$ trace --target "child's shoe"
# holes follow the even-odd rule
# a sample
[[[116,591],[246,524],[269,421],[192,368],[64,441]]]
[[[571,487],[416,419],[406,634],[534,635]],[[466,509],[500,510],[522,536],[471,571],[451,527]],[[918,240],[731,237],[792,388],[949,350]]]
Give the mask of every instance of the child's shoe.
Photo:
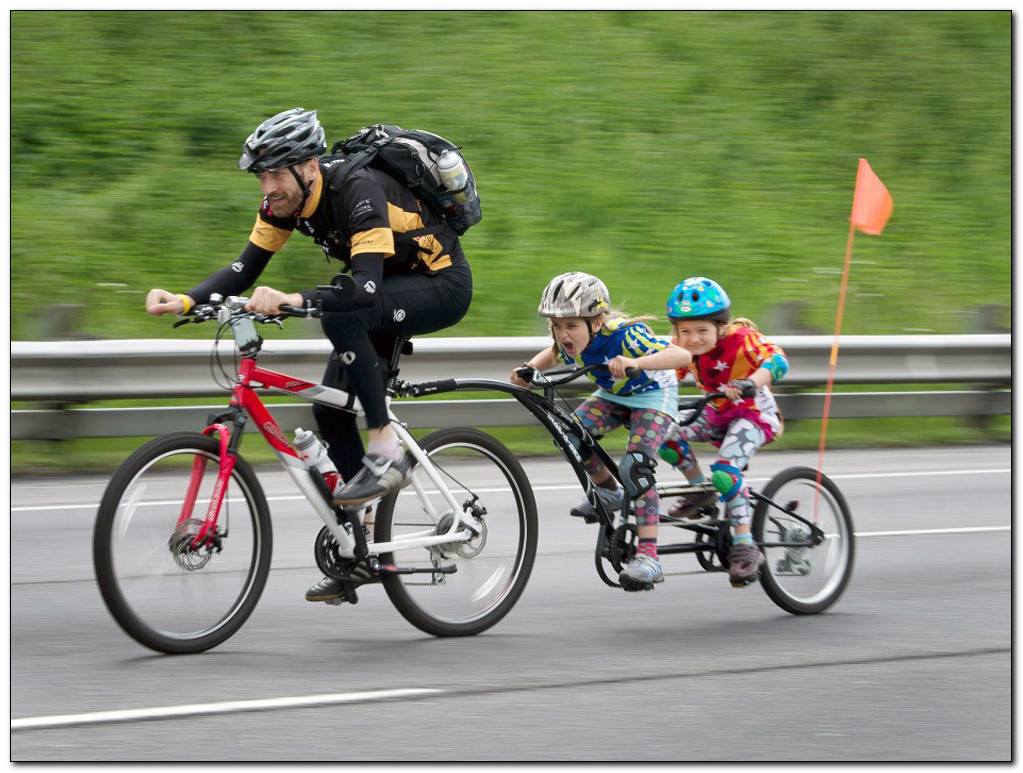
[[[741,588],[757,580],[760,567],[765,561],[764,553],[753,543],[738,543],[731,546],[728,556],[729,564],[729,578],[733,587]]]
[[[659,561],[647,555],[639,554],[634,557],[620,573],[619,580],[623,589],[629,591],[650,590],[654,584],[663,582],[663,573]]]

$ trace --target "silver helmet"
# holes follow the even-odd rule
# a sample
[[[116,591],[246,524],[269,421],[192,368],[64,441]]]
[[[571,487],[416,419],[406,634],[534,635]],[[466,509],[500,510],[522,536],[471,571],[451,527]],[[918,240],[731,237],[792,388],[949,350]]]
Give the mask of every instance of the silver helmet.
[[[554,277],[544,289],[538,309],[539,316],[551,318],[567,318],[572,317],[591,318],[603,313],[610,311],[610,295],[604,283],[596,277],[582,272],[569,272]]]
[[[307,111],[301,108],[294,108],[275,115],[261,123],[245,142],[239,162],[240,169],[256,173],[293,165],[312,157],[320,156],[326,149],[325,133],[317,117],[316,111]]]

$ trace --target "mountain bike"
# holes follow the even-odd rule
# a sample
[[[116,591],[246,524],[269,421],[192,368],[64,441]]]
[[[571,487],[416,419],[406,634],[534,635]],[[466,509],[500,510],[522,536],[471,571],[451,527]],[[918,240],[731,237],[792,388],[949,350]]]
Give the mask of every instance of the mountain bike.
[[[760,571],[750,582],[759,582],[771,601],[791,614],[814,614],[824,611],[837,601],[850,581],[854,564],[855,542],[852,517],[843,494],[831,479],[810,467],[790,467],[774,475],[761,490],[749,489],[754,505],[752,536],[767,558]],[[635,554],[639,539],[631,501],[627,501],[620,517],[603,507],[583,467],[583,459],[594,454],[622,485],[619,467],[602,447],[578,422],[556,388],[603,366],[593,365],[581,368],[557,369],[539,372],[527,367],[517,371],[522,378],[543,389],[544,396],[523,402],[550,433],[577,476],[596,514],[588,521],[598,525],[595,555],[596,570],[603,583],[619,589],[618,574]],[[701,569],[696,572],[727,572],[732,529],[720,503],[691,519],[661,514],[658,553],[662,555],[693,553]],[[680,398],[680,425],[692,424],[712,400],[727,396],[719,391],[699,398]],[[716,491],[711,483],[695,485],[658,482],[655,486],[662,500]],[[664,527],[674,528],[690,539],[673,544],[664,540]],[[692,572],[664,572],[668,576]],[[568,411],[555,402],[560,398]]]
[[[359,588],[379,582],[398,612],[414,626],[434,636],[473,636],[493,626],[512,609],[529,579],[537,544],[537,515],[534,495],[521,464],[501,442],[480,430],[463,427],[440,429],[417,441],[391,411],[390,398],[400,394],[429,394],[430,385],[409,385],[397,379],[400,354],[411,352],[411,340],[397,339],[389,361],[388,415],[402,445],[415,461],[409,484],[373,503],[375,524],[369,534],[369,508],[337,508],[319,470],[308,468],[259,395],[264,388],[358,414],[358,401],[345,391],[263,368],[257,362],[263,342],[256,324],[282,324],[286,317],[319,317],[319,310],[283,307],[280,315],[269,316],[245,311],[246,297],[213,298],[174,324],[219,322],[211,360],[228,380],[232,398],[224,411],[211,413],[202,431],[165,434],[141,446],[118,468],[107,485],[98,510],[93,537],[94,566],[101,595],[115,622],[140,644],[167,654],[197,653],[222,644],[241,628],[256,606],[270,571],[272,536],[270,510],[255,468],[239,453],[246,424],[252,421],[323,524],[313,546],[314,559],[322,572],[343,582],[344,601],[357,604]],[[218,343],[229,328],[234,339],[236,358],[232,376],[221,361]]]

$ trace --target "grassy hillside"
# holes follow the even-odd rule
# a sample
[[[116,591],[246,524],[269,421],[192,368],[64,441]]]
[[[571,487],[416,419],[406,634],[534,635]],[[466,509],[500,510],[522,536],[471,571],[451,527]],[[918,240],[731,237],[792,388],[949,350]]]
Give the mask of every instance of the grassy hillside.
[[[87,305],[81,333],[106,337],[206,336],[207,330],[178,329],[142,313],[143,294],[154,285],[181,292],[237,255],[246,240],[259,198],[257,183],[236,169],[241,142],[262,118],[293,105],[316,108],[332,140],[378,120],[429,129],[461,144],[478,178],[485,219],[463,239],[478,286],[472,311],[453,333],[527,335],[543,331],[534,313],[539,291],[554,272],[584,268],[605,278],[617,303],[634,312],[660,312],[670,288],[684,275],[706,274],[725,284],[739,311],[756,318],[781,299],[806,303],[806,323],[831,329],[857,159],[866,156],[894,195],[895,213],[883,237],[858,236],[845,327],[847,333],[960,332],[972,306],[1010,301],[1010,12],[270,12],[16,12],[11,14],[11,270],[13,339],[39,338],[43,321],[28,314],[41,301]],[[263,277],[286,291],[309,287],[333,274],[312,242],[296,235]],[[296,322],[284,334],[308,338],[316,329]]]

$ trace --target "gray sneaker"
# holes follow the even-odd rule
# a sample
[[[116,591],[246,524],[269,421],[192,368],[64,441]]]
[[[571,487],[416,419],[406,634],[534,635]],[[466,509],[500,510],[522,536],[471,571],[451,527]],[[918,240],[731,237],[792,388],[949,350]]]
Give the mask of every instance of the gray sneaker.
[[[668,511],[669,516],[691,520],[697,520],[703,518],[706,511],[716,511],[719,495],[714,490],[682,497]]]
[[[613,490],[595,486],[596,496],[603,506],[608,510],[613,512],[621,510],[624,504],[624,489],[620,486]],[[571,509],[570,515],[583,518],[586,523],[595,523],[598,519],[596,511],[587,498]]]
[[[741,543],[732,545],[728,553],[729,567],[729,578],[733,587],[742,587],[753,582],[758,579],[760,566],[766,561],[764,555],[756,544]]]
[[[651,589],[653,584],[663,582],[664,577],[660,563],[656,560],[646,555],[636,555],[620,573],[619,580],[624,590],[629,591],[647,590]]]
[[[407,453],[398,461],[384,456],[367,454],[363,459],[363,467],[334,497],[334,504],[344,507],[360,505],[381,497],[408,484],[411,479],[411,469],[414,463],[413,458]]]

